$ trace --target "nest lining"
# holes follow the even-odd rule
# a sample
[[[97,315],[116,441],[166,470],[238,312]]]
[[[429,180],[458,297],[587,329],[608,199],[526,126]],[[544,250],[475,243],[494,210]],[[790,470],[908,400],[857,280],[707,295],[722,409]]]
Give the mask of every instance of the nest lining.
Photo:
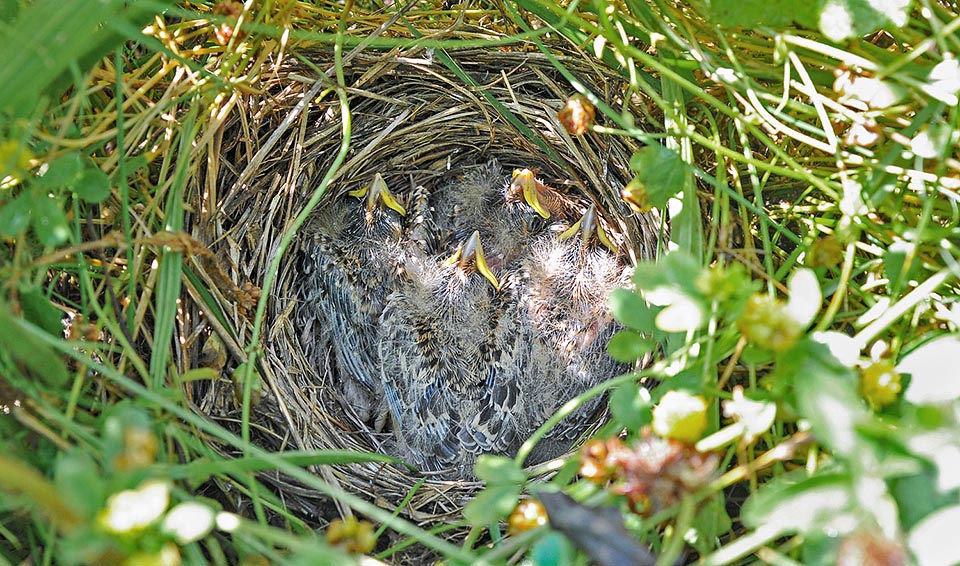
[[[450,52],[451,58],[480,86],[469,86],[436,60],[360,54],[345,69],[353,126],[351,149],[320,206],[366,184],[379,172],[390,188],[442,183],[459,169],[495,159],[506,169],[533,167],[549,185],[588,196],[619,237],[630,261],[653,257],[661,226],[656,214],[634,215],[619,198],[619,191],[630,178],[629,157],[637,148],[631,139],[591,134],[572,139],[557,123],[556,114],[572,91],[546,57],[529,53],[468,50]],[[289,62],[262,94],[246,97],[208,156],[208,166],[201,183],[210,193],[198,198],[194,234],[230,265],[235,283],[259,285],[282,233],[302,208],[333,161],[341,142],[340,110],[334,98],[310,105],[271,147],[264,145],[310,86],[294,77],[311,76],[310,70]],[[300,261],[305,250],[298,246],[285,255],[268,314],[261,371],[264,379],[263,395],[255,408],[255,441],[266,448],[376,450],[382,439],[344,412],[333,389],[325,385],[334,368],[330,357],[312,350],[298,315]],[[399,504],[422,479],[399,467],[377,463],[327,467],[317,471],[327,479],[390,507]],[[480,485],[471,481],[443,481],[428,479],[413,494],[402,513],[423,523],[453,518]],[[626,85],[620,77],[577,56],[559,59],[587,88],[615,108],[621,108]],[[197,387],[192,393],[198,412],[232,427],[240,416],[232,384],[225,380]],[[274,475],[266,478],[276,484],[290,507],[308,514],[315,513],[321,496]],[[542,147],[502,116],[490,99],[498,101],[534,132]],[[232,321],[239,334],[249,333],[249,320],[236,311]],[[310,59],[323,69],[331,63],[329,54],[314,53]],[[198,328],[185,330],[193,335],[204,330],[201,316],[194,316]]]

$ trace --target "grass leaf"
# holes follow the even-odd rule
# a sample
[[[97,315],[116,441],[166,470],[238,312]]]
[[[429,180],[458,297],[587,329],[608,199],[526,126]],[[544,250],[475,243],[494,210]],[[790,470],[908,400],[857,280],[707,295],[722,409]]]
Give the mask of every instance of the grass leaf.
[[[27,328],[28,323],[13,314],[8,305],[0,302],[0,346],[16,361],[22,364],[36,377],[46,384],[57,387],[62,387],[70,378],[62,358],[34,335],[39,329],[34,330]]]
[[[127,2],[123,0],[40,0],[29,5],[18,14],[15,20],[6,22],[0,29],[0,60],[5,61],[0,67],[0,111],[11,111],[20,116],[29,116],[39,99],[44,96],[55,96],[68,84],[71,66],[78,65],[82,69],[87,68],[125,39],[103,23],[118,20],[128,20],[142,26],[154,12],[139,2]]]

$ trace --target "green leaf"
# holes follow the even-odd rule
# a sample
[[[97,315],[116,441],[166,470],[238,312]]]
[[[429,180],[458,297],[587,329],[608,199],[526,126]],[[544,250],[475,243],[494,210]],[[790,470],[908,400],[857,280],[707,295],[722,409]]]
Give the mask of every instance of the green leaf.
[[[699,265],[691,255],[681,250],[674,250],[664,255],[659,261],[649,261],[638,264],[631,279],[638,288],[647,292],[664,286],[680,288],[689,294],[699,296],[703,295],[697,290],[695,282],[702,272]]]
[[[944,425],[945,419],[944,413],[939,407],[931,405],[910,405],[917,423],[922,427],[930,429],[937,428]],[[908,375],[903,377],[912,378]]]
[[[821,5],[819,1],[802,3],[790,2],[771,2],[767,0],[709,0],[709,20],[722,26],[737,27],[749,27],[760,24],[776,29],[781,29],[791,25],[794,21],[801,22],[816,22],[815,15]]]
[[[465,518],[472,526],[486,526],[496,522],[508,516],[516,506],[521,492],[520,485],[493,485],[487,487],[465,506],[463,513]]]
[[[641,148],[630,158],[630,167],[638,173],[631,182],[635,190],[641,191],[645,196],[645,202],[655,208],[663,208],[669,199],[683,190],[687,171],[686,166],[677,153],[658,144]]]
[[[695,290],[695,281],[701,272],[700,266],[694,258],[689,254],[681,250],[674,250],[664,256],[660,265],[669,280],[680,287],[690,291]]]
[[[79,152],[72,152],[57,158],[49,163],[48,167],[45,173],[36,179],[38,186],[48,189],[52,191],[57,191],[71,187],[81,176],[87,165]]]
[[[628,327],[639,331],[652,333],[655,328],[654,322],[655,318],[655,313],[640,296],[631,290],[623,289],[615,289],[608,297],[608,304],[616,320]]]
[[[0,234],[10,237],[20,237],[32,221],[33,207],[32,196],[30,192],[23,192],[11,201],[3,205],[0,209]]]
[[[73,189],[81,199],[87,202],[94,203],[99,203],[109,197],[111,190],[111,184],[109,176],[95,166],[91,164],[85,168],[79,177],[72,185]]]
[[[485,481],[490,485],[514,485],[518,486],[522,484],[527,480],[526,475],[513,459],[500,456],[488,455],[481,455],[477,461],[474,471],[479,479]]]
[[[810,422],[813,434],[838,455],[854,456],[858,446],[862,446],[862,438],[857,429],[869,421],[869,414],[856,390],[857,381],[852,370],[841,365],[825,345],[803,338],[782,362],[794,371],[793,382],[801,415]]]
[[[576,550],[572,543],[568,539],[558,532],[550,532],[538,540],[531,549],[530,554],[530,559],[533,565],[538,566],[571,566],[575,564]]]
[[[652,416],[651,412],[652,406],[651,392],[635,383],[631,382],[620,386],[613,390],[610,396],[610,407],[613,418],[631,433],[636,433],[644,426],[651,422]]]
[[[0,22],[6,22],[12,20],[19,12],[21,8],[19,0],[2,0],[0,3]]]
[[[117,551],[117,544],[115,536],[94,527],[94,522],[81,528],[72,530],[57,539],[57,559],[56,563],[65,566],[78,566],[90,563],[90,557],[105,556],[110,556]]]
[[[803,538],[803,542],[801,549],[802,564],[805,566],[835,566],[837,563],[837,551],[842,539],[838,536],[829,536],[836,533],[807,533]]]
[[[44,196],[33,202],[33,226],[37,236],[41,243],[46,246],[56,246],[66,241],[70,235],[69,227],[66,218],[58,200]]]
[[[700,554],[705,554],[714,549],[715,542],[722,535],[730,531],[732,527],[732,522],[725,508],[725,500],[722,495],[717,494],[708,499],[702,506],[696,516],[693,527],[697,531],[696,546]]]
[[[741,362],[750,367],[758,367],[772,363],[774,359],[773,354],[769,351],[751,344],[748,344],[744,349],[741,358]]]
[[[201,367],[189,370],[181,375],[179,381],[182,383],[197,381],[213,381],[219,378],[221,372],[209,367]]]
[[[64,313],[53,305],[40,288],[20,289],[20,303],[24,318],[58,339],[63,336],[63,328],[62,321]]]
[[[356,560],[352,558],[339,548],[327,545],[321,540],[317,540],[312,542],[305,542],[305,544],[299,544],[294,552],[288,557],[284,559],[284,563],[288,566],[314,566],[320,564],[339,564],[350,565],[357,564]]]
[[[106,487],[103,479],[103,475],[91,457],[84,451],[77,449],[59,453],[55,466],[54,481],[60,493],[87,518],[92,518],[102,506],[106,498]]]
[[[956,493],[940,493],[937,489],[937,481],[936,474],[931,470],[927,470],[922,473],[895,479],[891,481],[891,492],[897,503],[902,528],[908,530],[934,511],[957,501]]]
[[[844,474],[828,474],[804,478],[806,472],[801,469],[802,474],[785,474],[767,483],[752,495],[745,503],[741,512],[741,518],[745,526],[752,529],[763,528],[772,533],[805,532],[816,529],[825,524],[825,518],[835,518],[838,514],[847,510],[852,501],[850,477]]]
[[[907,272],[903,274],[903,269],[905,265],[908,254],[911,253],[915,246],[910,243],[899,241],[890,245],[884,254],[883,263],[883,269],[884,275],[887,280],[887,287],[892,293],[902,289],[905,282],[916,276],[918,270],[919,264],[918,258],[914,257],[911,265]]]
[[[0,348],[4,349],[12,358],[25,366],[31,374],[46,384],[58,388],[62,387],[69,380],[69,375],[60,355],[36,337],[23,325],[27,324],[12,313],[7,305],[0,303]]]
[[[668,379],[661,382],[653,389],[652,394],[653,401],[658,402],[667,393],[671,391],[684,391],[694,395],[703,395],[703,370],[701,361],[695,361],[688,364],[688,367],[680,371]]]
[[[610,356],[616,360],[625,363],[633,363],[647,354],[653,351],[655,347],[655,342],[650,338],[641,335],[631,330],[623,330],[614,335],[607,344],[607,349]]]
[[[910,0],[895,0],[887,2],[877,2],[869,0],[817,0],[805,3],[783,2],[766,2],[762,0],[709,0],[709,16],[712,21],[724,26],[737,27],[749,27],[759,24],[776,29],[783,29],[795,23],[809,28],[818,29],[828,38],[838,42],[848,38],[859,37],[885,27],[899,27],[905,25],[911,4]]]
[[[86,202],[96,203],[101,202],[109,196],[111,189],[110,178],[95,165],[78,152],[71,152],[52,161],[44,174],[36,179],[37,185],[57,195],[65,189],[71,190]]]
[[[661,285],[670,283],[665,272],[661,267],[659,263],[653,260],[641,262],[637,265],[631,279],[639,290],[651,290]]]
[[[114,30],[120,28],[131,29],[123,23],[131,23],[139,30],[162,4],[170,4],[169,0],[158,2],[128,2],[124,0],[39,0],[34,2],[24,3],[15,20],[5,22],[0,31],[0,74],[0,111],[12,110],[18,116],[30,115],[38,101],[46,95],[55,96],[72,81],[71,67],[78,67],[83,72],[125,39]]]
[[[103,416],[101,433],[103,458],[105,462],[113,462],[127,450],[127,440],[132,434],[144,438],[155,435],[151,418],[143,409],[133,406],[132,401],[125,400],[110,407]]]

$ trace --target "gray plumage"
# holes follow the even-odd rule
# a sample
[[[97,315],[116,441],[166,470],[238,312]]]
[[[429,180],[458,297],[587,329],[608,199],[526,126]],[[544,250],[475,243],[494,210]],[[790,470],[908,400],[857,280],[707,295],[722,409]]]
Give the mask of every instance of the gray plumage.
[[[363,418],[381,414],[385,404],[392,422],[393,438],[386,446],[396,455],[444,478],[470,478],[477,456],[484,453],[512,455],[530,434],[572,397],[627,369],[607,356],[605,346],[616,327],[606,307],[606,294],[629,281],[625,266],[596,239],[597,216],[587,201],[540,186],[541,206],[552,214],[547,220],[517,194],[509,176],[494,162],[467,169],[462,176],[439,188],[418,187],[407,198],[411,209],[404,218],[384,207],[363,207],[358,200],[329,207],[318,218],[310,275],[316,290],[308,299],[328,341],[336,362],[341,392]],[[567,418],[539,444],[528,464],[562,455],[593,421],[601,403],[598,398]],[[585,211],[584,233],[561,239],[560,235]]]
[[[437,222],[446,228],[447,242],[454,247],[466,239],[476,230],[487,252],[487,261],[495,268],[515,262],[527,247],[532,239],[546,230],[549,224],[520,198],[510,196],[510,179],[496,161],[491,162],[466,169],[462,177],[445,186],[434,194]]]
[[[519,300],[536,338],[531,346],[530,365],[526,378],[521,381],[521,396],[528,399],[528,434],[553,415],[568,401],[605,380],[627,371],[628,367],[610,358],[606,351],[607,342],[620,327],[613,319],[607,307],[606,297],[614,289],[629,284],[629,272],[595,236],[583,237],[578,233],[562,240],[552,233],[533,241],[520,269],[524,276],[523,292]],[[571,444],[590,427],[602,402],[602,397],[594,397],[552,429],[531,454],[531,461],[540,461],[561,455],[571,448]]]
[[[308,278],[306,304],[316,319],[313,338],[332,350],[338,376],[339,392],[346,404],[355,411],[361,420],[368,421],[382,404],[379,357],[377,352],[379,320],[386,298],[395,285],[403,226],[401,215],[379,203],[344,196],[334,205],[325,207],[312,221],[313,240],[307,244],[308,250],[305,272]]]
[[[515,322],[520,313],[512,292],[512,282],[504,281],[498,290],[475,269],[456,264],[444,266],[435,258],[419,258],[407,264],[407,280],[388,299],[382,318],[382,339],[380,345],[384,391],[392,414],[397,445],[400,453],[426,471],[444,471],[456,477],[469,476],[476,457],[483,453],[511,453],[519,446],[518,421],[523,406],[518,396],[522,368],[526,366],[527,346],[531,339]]]

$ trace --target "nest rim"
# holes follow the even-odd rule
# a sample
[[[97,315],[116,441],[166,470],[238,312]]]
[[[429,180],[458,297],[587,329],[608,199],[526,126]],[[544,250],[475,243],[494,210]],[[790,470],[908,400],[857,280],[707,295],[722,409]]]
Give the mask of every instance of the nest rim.
[[[588,195],[622,238],[629,262],[654,257],[661,224],[657,214],[635,215],[619,197],[619,190],[630,180],[629,157],[638,148],[634,140],[617,136],[569,136],[556,119],[556,113],[574,91],[546,57],[537,53],[466,50],[447,52],[479,86],[464,85],[453,72],[437,62],[383,54],[360,54],[345,69],[353,118],[352,149],[336,173],[319,207],[368,182],[374,173],[381,173],[390,188],[437,181],[462,168],[495,159],[506,169],[539,166],[541,178],[556,187],[571,187]],[[280,138],[270,136],[307,92],[309,83],[296,79],[309,72],[295,62],[286,64],[286,74],[277,74],[261,100],[251,96],[222,128],[219,147],[210,152],[204,183],[215,194],[197,194],[194,235],[231,264],[227,271],[233,282],[260,285],[279,238],[332,164],[339,145],[341,126],[337,104],[309,105]],[[284,448],[376,451],[376,432],[355,429],[363,424],[347,417],[326,386],[331,368],[313,368],[297,327],[295,307],[297,262],[302,250],[298,244],[284,256],[267,316],[261,363],[264,393],[256,410],[260,445],[276,451]],[[384,463],[325,466],[316,470],[323,478],[393,508],[405,501],[402,514],[419,523],[456,521],[464,504],[484,485],[479,480],[438,480]],[[584,86],[613,107],[636,105],[637,100],[623,100],[626,84],[622,77],[579,56],[560,58]],[[195,412],[230,427],[238,413],[232,382],[224,378],[193,390]],[[313,515],[322,497],[275,473],[265,475],[297,510]],[[238,336],[249,332],[251,322],[235,307],[232,316]],[[498,104],[513,113],[542,143],[527,138],[520,126],[502,116]],[[310,60],[325,63],[333,59],[329,53],[314,53]]]

